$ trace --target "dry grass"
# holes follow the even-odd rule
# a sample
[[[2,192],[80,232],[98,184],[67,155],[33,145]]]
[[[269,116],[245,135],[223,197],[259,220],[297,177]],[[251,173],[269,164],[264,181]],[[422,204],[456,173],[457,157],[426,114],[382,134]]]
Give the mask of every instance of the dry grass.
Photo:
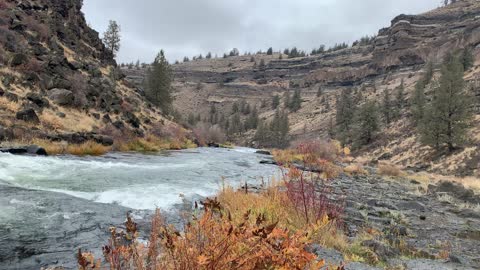
[[[476,194],[480,194],[480,179],[476,177],[468,176],[470,177],[463,177],[447,176],[429,173],[423,172],[421,173],[413,173],[406,176],[409,179],[414,180],[420,183],[425,190],[427,191],[428,185],[437,183],[443,181],[448,181],[457,183],[461,184],[467,188],[472,189]]]
[[[344,172],[350,175],[368,175],[368,171],[365,170],[363,166],[359,163],[354,163],[349,165],[344,168],[343,169]]]
[[[0,97],[0,108],[2,108],[4,110],[12,112],[17,112],[20,108],[20,104],[16,102],[11,101],[5,97]]]
[[[153,135],[149,135],[144,138],[136,138],[123,141],[117,141],[114,146],[114,149],[118,151],[129,152],[129,151],[140,152],[156,152],[164,150],[177,150],[195,148],[196,146],[193,142],[185,138],[180,138],[166,139],[157,137]]]
[[[66,151],[69,154],[80,156],[86,156],[84,155],[94,156],[98,156],[103,155],[110,151],[111,149],[112,148],[90,141],[87,142],[82,144],[76,145],[68,145]]]
[[[392,164],[386,163],[380,163],[378,166],[377,173],[380,175],[394,177],[398,177],[403,175],[403,174],[402,170],[398,167]]]
[[[40,146],[46,150],[49,155],[58,155],[67,154],[79,156],[97,156],[104,155],[112,149],[110,147],[104,146],[95,142],[91,141],[86,142],[82,144],[69,144],[65,142],[55,142],[47,140],[39,139],[34,139],[27,143],[30,144],[34,144]]]
[[[64,129],[64,126],[61,118],[50,112],[45,112],[39,116],[40,120],[43,126],[47,128],[48,130],[52,130],[56,131]]]

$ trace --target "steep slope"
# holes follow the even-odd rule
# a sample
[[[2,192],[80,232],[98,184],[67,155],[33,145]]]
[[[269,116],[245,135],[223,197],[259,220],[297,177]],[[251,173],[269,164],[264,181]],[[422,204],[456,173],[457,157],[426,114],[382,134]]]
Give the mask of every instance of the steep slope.
[[[106,50],[97,32],[88,27],[81,11],[82,0],[0,0],[0,140],[29,140],[33,138],[45,138],[76,143],[92,140],[105,144],[112,144],[112,137],[135,136],[142,135],[154,126],[159,127],[169,122],[160,112],[147,103],[141,93],[125,81],[113,58],[112,54]]]
[[[394,89],[404,80],[408,99],[412,92],[416,81],[422,76],[422,70],[427,62],[440,63],[445,54],[456,49],[469,48],[473,49],[476,61],[473,68],[467,72],[466,78],[479,96],[480,94],[477,81],[480,77],[478,57],[480,53],[480,2],[472,0],[463,1],[419,15],[401,15],[392,20],[391,26],[380,30],[378,34],[372,42],[358,43],[348,48],[300,58],[289,59],[286,55],[277,54],[272,55],[260,54],[223,58],[197,60],[174,65],[176,94],[175,107],[186,117],[189,113],[200,114],[203,119],[209,116],[210,109],[213,104],[217,111],[227,117],[231,114],[233,104],[243,99],[260,110],[262,119],[271,119],[274,113],[270,105],[273,95],[283,97],[285,93],[300,88],[303,101],[302,108],[297,112],[290,114],[291,135],[294,139],[326,137],[330,122],[335,119],[335,97],[342,89],[349,88],[361,91],[363,100],[372,99],[380,101],[385,89]],[[476,116],[475,128],[472,132],[472,142],[465,149],[459,150],[452,155],[444,156],[418,144],[409,119],[409,112],[405,109],[400,120],[385,127],[374,144],[360,152],[369,161],[388,160],[413,169],[428,169],[436,172],[466,174],[478,173],[480,159],[478,129],[479,115]],[[144,70],[126,69],[127,78],[136,83],[141,83]],[[242,143],[251,143],[252,131],[238,139]],[[320,87],[323,93],[319,98],[316,94]],[[267,103],[266,107],[261,108],[262,101]],[[260,64],[261,60],[265,62],[264,68]]]

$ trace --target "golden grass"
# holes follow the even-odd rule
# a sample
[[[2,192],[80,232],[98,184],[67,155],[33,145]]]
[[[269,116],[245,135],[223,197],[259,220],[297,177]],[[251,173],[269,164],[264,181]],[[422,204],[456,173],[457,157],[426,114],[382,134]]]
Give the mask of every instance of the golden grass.
[[[386,163],[380,163],[378,166],[378,168],[377,173],[380,175],[394,177],[398,177],[403,175],[403,174],[402,170],[398,167],[392,164]]]
[[[20,108],[20,104],[16,102],[11,101],[5,97],[0,97],[0,108],[1,108],[7,111],[13,112],[17,112]]]
[[[49,129],[49,130],[53,130],[57,131],[58,130],[62,130],[64,127],[63,123],[61,118],[50,112],[45,112],[39,116],[40,120],[43,126]]]
[[[366,171],[362,165],[358,163],[354,163],[349,165],[344,168],[343,169],[344,172],[350,175],[368,175],[368,171]]]
[[[89,141],[87,142],[82,144],[76,145],[68,145],[66,151],[69,154],[81,156],[89,155],[90,156],[98,156],[103,155],[107,153],[111,150],[111,148],[95,142]]]
[[[278,222],[278,226],[282,228],[286,228],[294,232],[304,230],[308,233],[309,239],[313,242],[329,248],[334,248],[341,251],[347,249],[348,245],[348,241],[342,232],[338,230],[335,222],[330,220],[326,217],[315,224],[311,225],[307,224],[304,218],[297,212],[284,191],[281,191],[281,187],[273,180],[265,190],[259,193],[246,192],[243,190],[235,190],[231,187],[224,187],[218,195],[218,200],[229,214],[230,213],[232,220],[236,223],[241,223],[244,218],[244,214],[250,210],[253,216],[264,215],[267,222],[272,223]]]
[[[34,144],[44,148],[49,155],[56,155],[69,154],[79,156],[97,156],[104,155],[112,149],[110,147],[104,146],[95,142],[91,141],[86,142],[82,144],[68,144],[65,142],[55,142],[47,140],[39,139],[34,139],[28,143],[30,144]]]
[[[115,150],[126,152],[132,151],[137,152],[156,152],[166,150],[175,150],[188,149],[197,147],[192,141],[184,138],[180,139],[167,139],[159,138],[153,135],[149,135],[144,138],[135,138],[130,140],[117,142],[114,146]]]

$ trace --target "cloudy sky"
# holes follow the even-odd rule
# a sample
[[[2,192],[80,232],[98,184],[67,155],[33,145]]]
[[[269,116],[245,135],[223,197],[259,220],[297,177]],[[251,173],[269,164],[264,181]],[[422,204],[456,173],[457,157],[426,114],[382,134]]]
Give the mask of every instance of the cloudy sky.
[[[109,20],[115,20],[121,25],[122,33],[121,51],[116,59],[120,62],[130,62],[138,60],[150,63],[158,51],[164,48],[170,61],[209,52],[220,55],[236,47],[242,52],[264,50],[271,46],[276,50],[294,46],[310,51],[321,44],[329,46],[342,42],[351,42],[363,36],[376,34],[380,28],[389,26],[392,18],[399,14],[418,14],[439,6],[442,0],[285,0],[281,1],[269,0],[120,0],[84,0],[83,10],[90,25],[102,34],[106,30]]]

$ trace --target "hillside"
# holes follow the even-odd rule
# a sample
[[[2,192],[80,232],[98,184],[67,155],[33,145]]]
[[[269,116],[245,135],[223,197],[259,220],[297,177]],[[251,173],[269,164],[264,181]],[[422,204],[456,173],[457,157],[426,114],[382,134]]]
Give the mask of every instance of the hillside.
[[[166,125],[174,125],[146,101],[141,92],[124,80],[124,76],[118,68],[112,54],[106,50],[97,32],[88,26],[81,11],[82,0],[68,0],[64,1],[50,0],[22,1],[18,0],[0,0],[0,140],[27,142],[38,139],[81,143],[92,140],[105,145],[111,145],[116,139],[142,136],[154,128],[158,129]]]
[[[446,53],[457,49],[472,48],[476,60],[473,68],[467,71],[465,78],[476,92],[477,97],[480,96],[480,89],[478,88],[480,43],[480,4],[477,0],[462,1],[418,15],[400,15],[393,19],[390,27],[381,29],[376,37],[370,42],[359,43],[349,48],[326,52],[316,55],[289,59],[287,55],[280,56],[278,52],[271,55],[259,54],[210,59],[205,58],[173,65],[176,93],[175,107],[185,117],[191,113],[208,119],[212,104],[218,113],[227,116],[231,115],[233,103],[245,100],[252,108],[256,106],[262,119],[271,119],[275,112],[270,105],[274,94],[283,97],[285,93],[300,89],[303,101],[301,110],[289,114],[290,134],[294,139],[321,137],[327,137],[330,122],[335,120],[335,97],[345,88],[360,90],[363,100],[381,100],[386,89],[393,90],[404,80],[407,98],[410,99],[415,84],[421,77],[426,63],[431,62],[438,67]],[[471,175],[479,172],[480,151],[477,146],[480,140],[478,133],[480,117],[477,110],[475,129],[471,130],[472,140],[468,146],[450,155],[444,156],[418,144],[410,119],[409,110],[403,110],[401,119],[383,128],[373,145],[359,152],[361,161],[370,161],[387,160],[414,170],[427,170],[448,174]],[[141,69],[125,69],[129,80],[140,86],[145,71]],[[241,143],[251,144],[254,132],[250,131],[236,139]],[[317,97],[318,88],[322,88],[322,95]],[[266,63],[264,67],[259,64],[262,60]],[[262,100],[267,106],[261,107]]]

